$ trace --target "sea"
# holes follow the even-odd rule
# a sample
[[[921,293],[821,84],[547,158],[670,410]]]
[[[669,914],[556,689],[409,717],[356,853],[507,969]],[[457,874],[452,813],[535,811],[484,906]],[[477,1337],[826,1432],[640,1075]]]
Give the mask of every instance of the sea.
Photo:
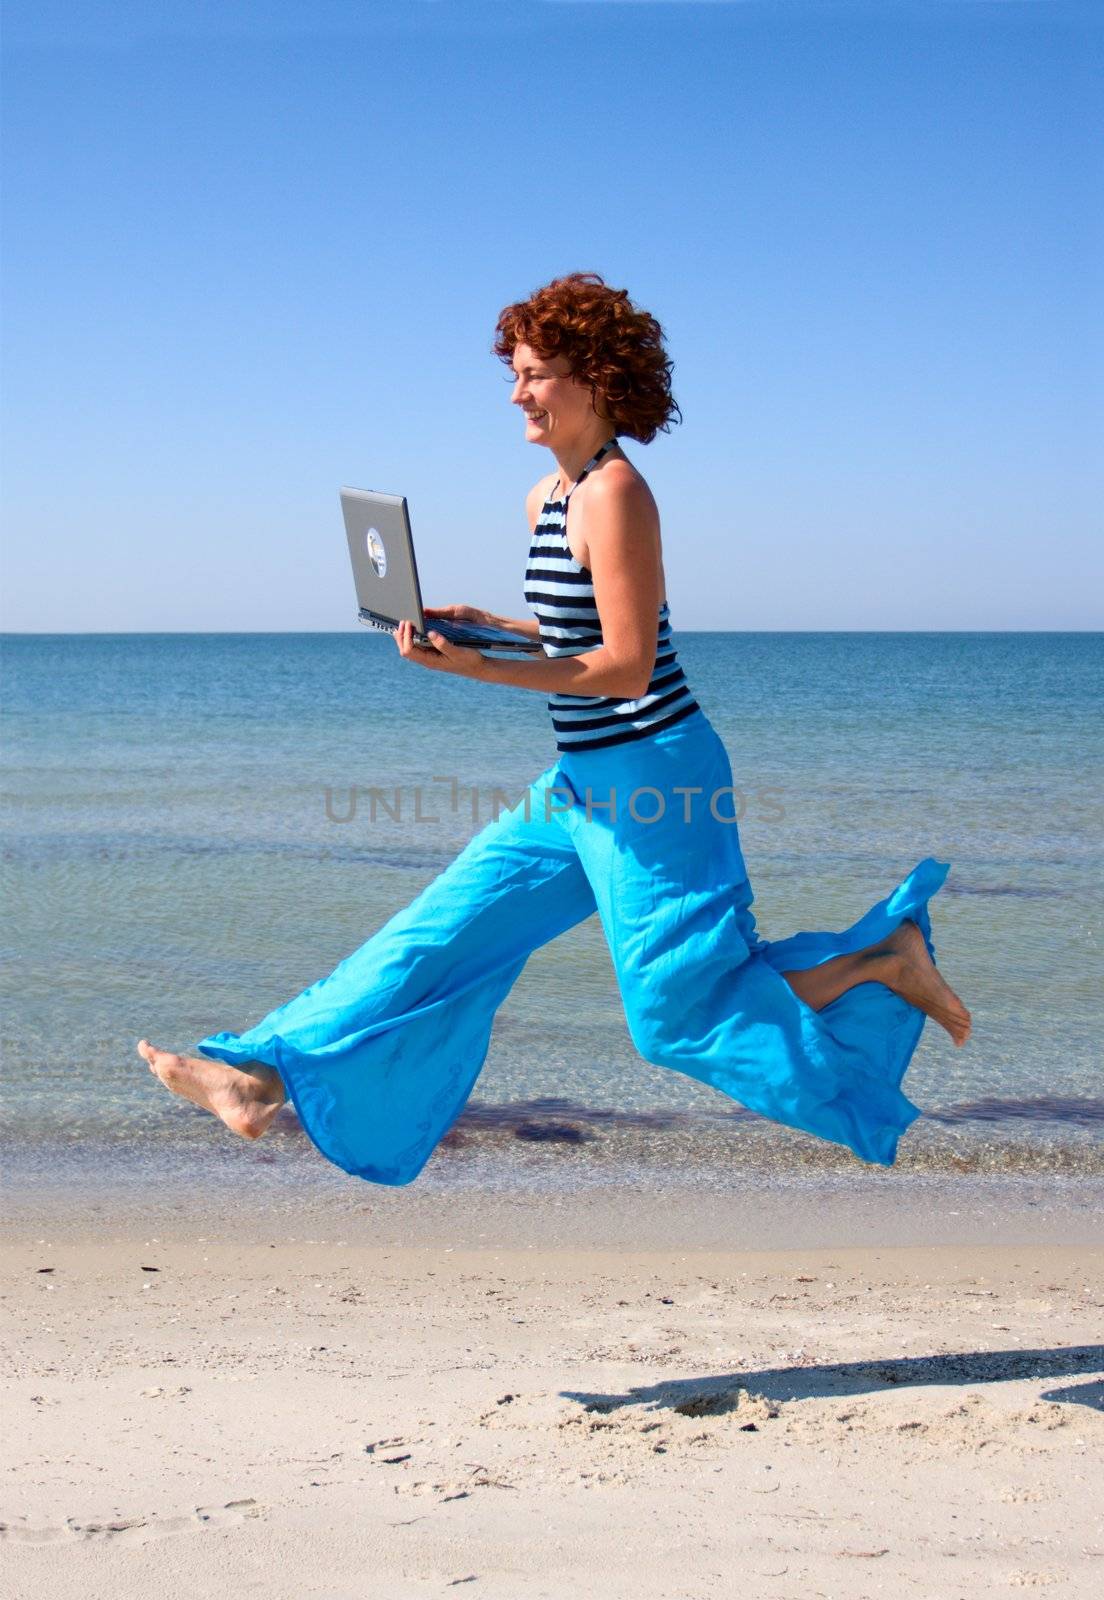
[[[286,1107],[266,1139],[246,1146],[204,1112],[166,1092],[135,1053],[139,1036],[185,1053],[213,1031],[241,1031],[330,970],[410,900],[557,755],[544,694],[425,672],[403,661],[389,636],[363,631],[336,633],[7,635],[3,639],[3,1168],[13,1186],[200,1186],[253,1182],[251,1195],[329,1180],[362,1194],[374,1187],[328,1167]],[[676,633],[675,642],[695,696],[727,745],[736,786],[739,827],[761,937],[848,926],[927,855],[952,865],[931,907],[936,958],[973,1013],[974,1034],[962,1050],[929,1021],[903,1086],[923,1113],[903,1137],[892,1176],[972,1174],[1060,1181],[1104,1175],[1104,828],[1104,635],[1097,633]],[[874,1171],[842,1148],[768,1122],[696,1080],[646,1062],[634,1050],[597,916],[536,950],[498,1012],[488,1057],[468,1105],[417,1181],[435,1187],[558,1192],[596,1184],[731,1186],[867,1180]]]

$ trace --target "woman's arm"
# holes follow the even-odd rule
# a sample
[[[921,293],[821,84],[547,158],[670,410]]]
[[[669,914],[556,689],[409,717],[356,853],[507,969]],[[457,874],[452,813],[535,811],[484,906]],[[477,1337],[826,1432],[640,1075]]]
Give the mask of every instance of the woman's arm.
[[[531,640],[539,640],[540,634],[540,626],[537,618],[521,619],[505,619],[490,613],[491,625],[498,628],[523,636]]]
[[[426,619],[441,617],[505,630],[539,642],[539,624],[536,619],[514,620],[502,618],[484,609],[470,606],[453,604],[439,607],[423,605],[423,614]]]
[[[604,644],[571,657],[515,659],[482,655],[477,649],[454,646],[437,636],[433,650],[413,644],[412,625],[403,622],[395,639],[402,654],[430,668],[543,693],[636,698],[646,692],[655,661],[660,585],[658,512],[648,487],[626,463],[613,462],[589,484],[586,505],[588,555]]]
[[[586,502],[586,534],[590,568],[604,644],[575,656],[540,659],[483,658],[485,670],[479,675],[487,681],[536,690],[586,696],[638,697],[646,692],[655,662],[660,585],[658,512],[648,486],[625,464],[613,462],[589,484]]]

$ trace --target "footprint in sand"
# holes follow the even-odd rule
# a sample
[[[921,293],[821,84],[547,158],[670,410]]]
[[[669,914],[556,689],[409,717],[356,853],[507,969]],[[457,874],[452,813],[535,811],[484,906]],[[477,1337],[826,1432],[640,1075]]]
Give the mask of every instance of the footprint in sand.
[[[192,1513],[174,1517],[136,1516],[83,1522],[68,1517],[62,1526],[33,1527],[23,1518],[7,1521],[0,1520],[0,1541],[29,1544],[43,1544],[67,1541],[105,1541],[121,1545],[136,1544],[205,1527],[223,1527],[260,1515],[263,1509],[255,1499],[240,1499],[219,1505],[196,1507]]]

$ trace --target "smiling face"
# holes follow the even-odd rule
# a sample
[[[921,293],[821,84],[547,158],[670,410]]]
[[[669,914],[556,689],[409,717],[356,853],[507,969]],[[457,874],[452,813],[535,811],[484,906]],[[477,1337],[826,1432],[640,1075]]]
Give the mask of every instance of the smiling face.
[[[529,441],[568,447],[591,430],[597,414],[589,388],[573,378],[569,360],[565,356],[542,357],[528,345],[518,343],[514,350],[512,361],[515,379],[510,402],[522,408],[526,418],[526,436]]]

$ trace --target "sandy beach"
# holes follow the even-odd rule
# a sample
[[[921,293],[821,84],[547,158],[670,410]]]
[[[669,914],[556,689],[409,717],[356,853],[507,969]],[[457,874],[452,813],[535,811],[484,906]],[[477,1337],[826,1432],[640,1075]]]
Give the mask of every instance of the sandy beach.
[[[940,1600],[1036,1587],[1058,1596],[1098,1594],[1104,1562],[1099,1486],[1104,1448],[1104,1256],[1092,1213],[1043,1225],[1006,1216],[1002,1234],[1022,1243],[986,1243],[964,1226],[960,1242],[852,1245],[762,1250],[671,1247],[693,1198],[659,1197],[664,1247],[628,1249],[629,1219],[649,1214],[644,1196],[625,1196],[607,1248],[594,1247],[606,1200],[590,1197],[590,1235],[540,1197],[463,1198],[463,1223],[449,1231],[460,1197],[411,1190],[371,1195],[326,1230],[324,1206],[309,1213],[310,1238],[275,1213],[224,1202],[216,1211],[103,1207],[77,1224],[47,1207],[10,1230],[3,1260],[7,1355],[3,1536],[9,1593],[94,1596],[418,1597],[456,1592],[493,1597],[869,1597],[901,1592]]]

